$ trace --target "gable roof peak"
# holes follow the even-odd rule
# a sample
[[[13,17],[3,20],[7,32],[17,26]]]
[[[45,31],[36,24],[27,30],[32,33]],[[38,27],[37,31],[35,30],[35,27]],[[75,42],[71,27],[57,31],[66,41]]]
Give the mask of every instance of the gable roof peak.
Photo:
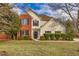
[[[27,11],[34,11],[30,8],[28,8]]]
[[[36,15],[36,16],[40,16],[30,8],[27,10],[28,15],[30,12]]]
[[[39,17],[40,17],[42,21],[48,21],[52,18],[54,17],[51,17],[44,14],[40,14]]]

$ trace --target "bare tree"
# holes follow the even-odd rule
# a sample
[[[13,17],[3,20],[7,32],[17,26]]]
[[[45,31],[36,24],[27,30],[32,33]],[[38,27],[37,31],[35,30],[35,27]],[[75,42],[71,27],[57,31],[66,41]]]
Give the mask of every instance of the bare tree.
[[[74,29],[76,33],[79,33],[79,4],[65,4],[65,6],[67,13],[70,17],[72,20]],[[77,13],[76,17],[75,19],[74,15],[72,15],[71,11],[74,10],[74,7],[78,9],[76,11]]]
[[[79,4],[78,3],[48,4],[49,6],[52,7],[53,10],[53,5],[54,7],[57,6],[58,7],[58,9],[60,9],[65,12],[69,16],[73,23],[73,28],[74,28],[74,31],[75,33],[79,33]],[[74,11],[75,10],[75,12],[77,12],[77,14],[75,15],[74,14],[72,14],[72,11]],[[75,18],[76,15],[76,18]],[[54,5],[56,5],[54,6]]]

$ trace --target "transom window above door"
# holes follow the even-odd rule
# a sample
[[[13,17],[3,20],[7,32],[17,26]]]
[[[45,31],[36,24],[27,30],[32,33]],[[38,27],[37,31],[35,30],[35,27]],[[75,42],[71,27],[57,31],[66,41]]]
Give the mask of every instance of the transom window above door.
[[[21,22],[22,26],[23,25],[29,24],[29,20],[27,19],[22,19]]]
[[[39,26],[39,21],[37,20],[33,20],[33,26]]]

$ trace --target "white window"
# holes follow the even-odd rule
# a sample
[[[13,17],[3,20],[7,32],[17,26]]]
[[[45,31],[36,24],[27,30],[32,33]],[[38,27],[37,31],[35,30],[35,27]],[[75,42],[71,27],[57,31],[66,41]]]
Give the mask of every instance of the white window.
[[[51,31],[45,31],[45,33],[51,33]]]
[[[29,23],[27,19],[23,19],[22,21],[21,19],[21,24],[24,25]]]
[[[20,35],[23,36],[28,36],[29,35],[29,31],[27,31],[23,30],[25,31],[20,31]]]
[[[39,21],[37,20],[33,20],[33,26],[39,26]]]

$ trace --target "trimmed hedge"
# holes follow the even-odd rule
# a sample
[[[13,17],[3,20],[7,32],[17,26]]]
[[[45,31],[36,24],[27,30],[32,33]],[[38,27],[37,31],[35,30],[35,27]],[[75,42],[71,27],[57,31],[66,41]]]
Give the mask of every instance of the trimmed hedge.
[[[50,34],[50,38],[51,40],[55,40],[55,34]]]
[[[55,32],[55,36],[56,40],[59,40],[61,37],[61,33],[59,32]]]
[[[48,34],[49,33],[45,33],[44,36],[46,40],[50,40],[50,33]]]
[[[24,37],[20,37],[20,40],[29,40],[28,36],[22,36]]]
[[[70,33],[66,33],[66,40],[72,41],[73,39],[74,35]]]
[[[61,40],[65,40],[66,38],[66,34],[65,33],[61,33]]]
[[[57,32],[53,33],[45,33],[44,36],[46,40],[65,40],[72,41],[74,36],[73,37],[72,33],[64,33]]]
[[[46,40],[44,36],[42,36],[41,35],[40,40]]]

